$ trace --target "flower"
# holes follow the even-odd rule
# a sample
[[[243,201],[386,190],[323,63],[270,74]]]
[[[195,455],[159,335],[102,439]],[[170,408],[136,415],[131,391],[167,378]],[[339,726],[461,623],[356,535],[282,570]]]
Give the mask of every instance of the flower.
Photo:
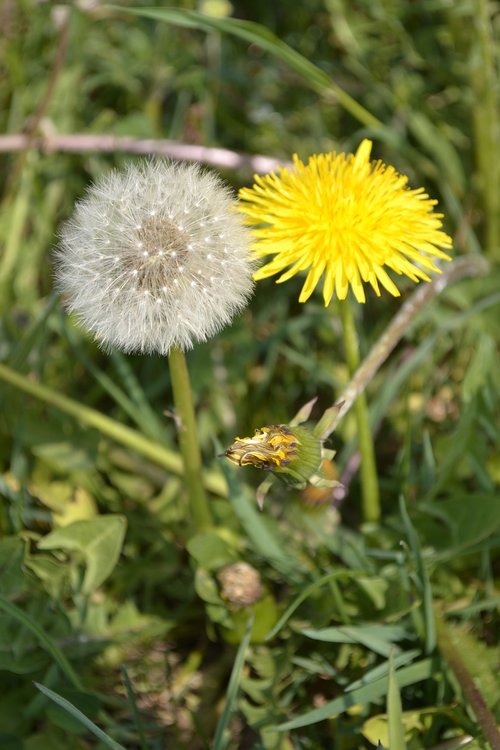
[[[231,193],[219,178],[196,165],[176,164],[160,160],[149,160],[137,165],[129,165],[124,172],[112,171],[96,182],[77,205],[73,217],[63,226],[56,270],[57,283],[65,296],[67,307],[105,348],[117,347],[127,352],[155,352],[166,354],[173,346],[189,350],[195,341],[204,341],[221,329],[248,300],[253,286],[251,275],[256,265],[249,251],[249,231],[236,211]]]
[[[227,458],[238,466],[252,465],[257,468],[267,470],[279,474],[283,474],[293,483],[304,484],[312,474],[316,473],[321,461],[321,442],[306,428],[296,427],[292,430],[286,425],[270,425],[256,430],[253,437],[240,438],[236,437],[234,443],[223,453]]]
[[[451,240],[441,229],[443,215],[432,211],[436,201],[429,198],[423,188],[408,189],[406,177],[381,161],[370,162],[371,141],[364,139],[354,155],[330,153],[311,156],[306,165],[294,154],[294,169],[279,168],[277,173],[256,177],[254,187],[241,189],[239,210],[245,214],[249,225],[260,225],[252,232],[257,239],[254,246],[257,257],[273,255],[273,259],[255,273],[254,278],[258,280],[280,273],[277,283],[282,283],[301,271],[309,270],[298,301],[308,300],[324,273],[323,295],[326,307],[335,293],[339,300],[345,299],[350,286],[358,302],[365,302],[364,282],[368,282],[380,297],[380,285],[394,296],[399,296],[400,292],[383,266],[416,282],[430,279],[423,269],[440,273],[432,258],[450,260],[449,256],[438,247],[451,249]]]
[[[279,477],[287,484],[297,489],[304,489],[310,485],[314,487],[337,487],[341,484],[324,470],[325,461],[331,461],[335,452],[324,447],[324,442],[331,433],[331,427],[342,404],[338,404],[326,410],[319,422],[312,428],[301,426],[309,417],[316,398],[303,406],[289,424],[270,425],[257,429],[253,437],[237,438],[223,454],[227,459],[238,466],[251,466],[271,472]],[[266,479],[257,490],[257,503],[262,510],[265,497],[271,483]]]
[[[232,604],[239,606],[248,606],[255,603],[261,599],[263,595],[263,591],[260,576],[257,570],[252,566],[244,562],[237,562],[230,565],[226,566],[218,573],[217,577],[221,586],[221,596]]]

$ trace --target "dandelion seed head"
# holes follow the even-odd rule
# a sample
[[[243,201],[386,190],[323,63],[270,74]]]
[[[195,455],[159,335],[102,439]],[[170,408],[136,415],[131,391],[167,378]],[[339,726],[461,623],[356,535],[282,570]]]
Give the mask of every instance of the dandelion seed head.
[[[56,277],[67,307],[105,348],[117,347],[127,352],[155,352],[165,354],[174,346],[188,350],[197,341],[203,341],[214,335],[247,303],[253,289],[252,274],[256,264],[249,251],[250,234],[234,207],[233,195],[219,178],[195,165],[178,164],[157,160],[129,166],[124,172],[113,171],[98,180],[76,206],[73,217],[63,226],[57,258]],[[222,225],[226,239],[224,245],[218,235]],[[223,263],[229,256],[231,264]]]
[[[298,300],[305,303],[323,277],[323,295],[325,306],[329,304],[334,294],[342,301],[351,288],[358,302],[365,302],[364,284],[368,283],[379,297],[383,286],[391,295],[399,296],[400,292],[385,269],[389,269],[416,282],[420,280],[431,281],[426,272],[441,272],[434,260],[450,260],[449,256],[440,248],[451,249],[451,239],[442,230],[442,214],[433,212],[436,201],[429,198],[423,188],[409,189],[406,178],[381,161],[370,161],[371,141],[363,140],[355,155],[330,153],[312,156],[306,165],[295,155],[293,171],[283,168],[276,173],[255,177],[254,187],[241,189],[239,209],[246,215],[246,223],[254,228],[254,250],[257,257],[274,256],[253,275],[257,281],[280,273],[277,283],[282,283],[298,273],[308,272]]]

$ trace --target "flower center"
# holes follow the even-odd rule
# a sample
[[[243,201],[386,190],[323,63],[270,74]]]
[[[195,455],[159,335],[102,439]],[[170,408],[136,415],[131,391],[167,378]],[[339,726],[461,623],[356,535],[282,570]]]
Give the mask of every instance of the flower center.
[[[285,466],[297,456],[297,448],[298,440],[285,425],[272,425],[257,430],[253,438],[236,438],[235,442],[226,450],[224,455],[231,461],[239,466],[252,465],[259,469],[271,470],[280,468]]]
[[[171,290],[177,285],[185,270],[190,250],[189,246],[190,236],[185,230],[178,227],[172,220],[162,217],[153,216],[147,219],[131,236],[126,239],[126,253],[124,259],[124,269],[132,274],[137,289],[156,295],[161,291]]]

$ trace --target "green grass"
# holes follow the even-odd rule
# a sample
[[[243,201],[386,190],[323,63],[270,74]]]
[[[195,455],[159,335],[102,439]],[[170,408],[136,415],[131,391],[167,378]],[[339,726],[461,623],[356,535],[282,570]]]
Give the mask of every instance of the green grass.
[[[29,750],[249,748],[256,750],[391,748],[456,748],[468,737],[471,750],[499,747],[494,725],[500,721],[497,647],[500,630],[499,375],[495,357],[499,345],[498,191],[498,13],[484,2],[315,0],[300,4],[255,2],[224,3],[127,4],[127,13],[103,6],[69,12],[67,33],[55,6],[24,0],[1,4],[0,116],[3,134],[34,132],[34,148],[2,153],[0,229],[0,747]],[[275,481],[260,512],[254,497],[263,473],[227,465],[219,455],[234,439],[264,425],[284,423],[315,396],[314,421],[339,397],[349,381],[339,321],[315,294],[305,306],[297,304],[300,280],[259,282],[252,303],[232,325],[188,354],[207,491],[215,525],[193,537],[166,365],[160,358],[104,354],[64,312],[53,284],[52,259],[59,228],[92,179],[138,155],[41,149],[39,140],[57,133],[159,138],[287,160],[329,150],[354,150],[364,136],[374,140],[374,153],[438,199],[457,256],[484,257],[489,272],[456,280],[426,304],[365,391],[374,436],[382,512],[380,524],[362,524],[355,418],[350,411],[328,441],[348,494],[337,508],[307,506],[301,493]],[[363,358],[414,290],[408,281],[401,300],[373,297],[354,310]],[[221,569],[244,560],[260,579],[260,597],[251,605],[232,604],[223,592]],[[246,166],[221,171],[235,189],[252,181]]]

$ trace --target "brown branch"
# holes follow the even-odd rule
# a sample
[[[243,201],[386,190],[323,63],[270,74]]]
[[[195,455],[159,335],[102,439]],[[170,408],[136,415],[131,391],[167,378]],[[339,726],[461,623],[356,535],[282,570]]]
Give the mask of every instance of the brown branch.
[[[489,267],[487,261],[481,256],[471,255],[453,260],[432,283],[421,285],[402,306],[383,333],[373,346],[337,400],[343,403],[330,427],[332,432],[350,409],[357,397],[363,393],[369,383],[394,349],[406,332],[418,313],[435,297],[443,291],[447,285],[463,278],[486,274]]]
[[[183,161],[201,162],[214,167],[233,169],[245,168],[257,173],[266,173],[280,166],[290,166],[286,162],[262,155],[249,155],[222,148],[188,144],[166,139],[143,139],[101,134],[94,135],[84,134],[39,134],[32,138],[22,133],[0,136],[0,153],[22,151],[28,147],[36,148],[45,153],[59,152],[72,153],[85,153],[89,152],[110,153],[118,152],[143,155],[155,154]]]

